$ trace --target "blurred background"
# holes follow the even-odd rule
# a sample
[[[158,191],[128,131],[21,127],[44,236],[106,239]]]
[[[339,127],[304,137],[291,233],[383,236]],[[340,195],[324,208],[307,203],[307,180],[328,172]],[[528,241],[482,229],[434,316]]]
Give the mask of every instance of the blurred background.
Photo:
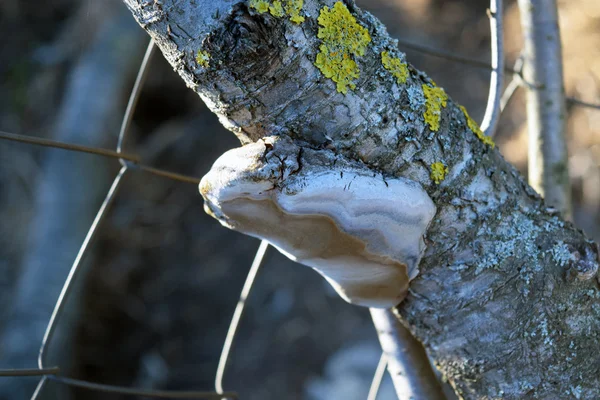
[[[134,171],[127,175],[90,251],[51,346],[49,365],[60,365],[68,376],[103,383],[162,389],[211,389],[226,331],[258,241],[225,229],[204,213],[196,186]],[[98,147],[115,148],[121,116],[149,38],[118,0],[48,0],[43,2],[2,0],[0,8],[0,130]],[[35,367],[39,344],[57,296],[96,212],[120,166],[115,160],[0,140],[0,368]],[[238,391],[242,399],[365,399],[381,351],[367,310],[346,305],[317,274],[272,251],[251,293],[225,379],[225,389]],[[146,164],[201,178],[221,152],[238,145],[233,135],[223,129],[194,93],[188,90],[159,53],[154,54],[126,145],[130,152],[141,154]],[[380,17],[395,37],[484,61],[489,61],[489,23],[486,16],[487,0],[363,0],[356,3]],[[568,104],[568,136],[575,223],[596,241],[600,236],[600,111]],[[600,3],[596,0],[562,0],[560,6],[567,95],[600,104]],[[481,120],[487,98],[489,71],[423,54],[400,46],[414,65],[426,72],[477,120]],[[526,175],[527,140],[524,92],[518,91],[502,116],[497,141],[502,154]],[[506,1],[506,65],[513,65],[522,46],[516,1]],[[0,399],[27,400],[36,386],[36,378],[0,378]],[[110,395],[49,384],[42,398],[77,399],[126,399],[121,395]],[[385,381],[379,399],[395,399],[390,383]]]

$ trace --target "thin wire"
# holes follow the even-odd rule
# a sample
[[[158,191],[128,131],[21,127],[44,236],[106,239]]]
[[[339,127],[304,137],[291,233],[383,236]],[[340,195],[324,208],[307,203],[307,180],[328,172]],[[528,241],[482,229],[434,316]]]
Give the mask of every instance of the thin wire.
[[[135,155],[120,153],[112,150],[79,145],[55,141],[54,140],[46,139],[0,131],[0,139],[4,139],[19,142],[36,145],[74,151],[99,155],[112,158],[119,158],[133,162],[139,162],[140,160],[139,156]]]
[[[502,0],[490,0],[490,7],[488,11],[488,15],[490,20],[491,44],[491,64],[492,68],[490,80],[490,86],[487,105],[484,117],[481,126],[481,130],[488,136],[492,137],[496,132],[501,111],[500,105],[504,81],[504,57],[503,34],[503,5]]]
[[[575,105],[586,107],[598,110],[600,110],[600,104],[596,104],[588,102],[583,101],[573,97],[567,97],[567,101]]]
[[[230,324],[219,361],[215,381],[215,387],[218,393],[223,393],[223,380],[230,352],[241,318],[243,314],[247,298],[251,290],[257,274],[264,260],[267,251],[269,247],[269,243],[263,239],[259,246],[243,287]]]
[[[130,96],[127,108],[123,118],[117,144],[117,152],[106,151],[112,156],[120,159],[122,167],[114,181],[88,232],[64,285],[46,330],[38,358],[38,364],[41,370],[46,360],[47,349],[52,338],[59,318],[63,310],[63,306],[70,291],[72,283],[86,254],[90,244],[94,238],[98,227],[106,216],[106,212],[109,208],[119,188],[122,178],[129,167],[140,169],[156,175],[163,176],[171,179],[188,182],[199,183],[198,179],[138,164],[139,158],[134,159],[122,153],[125,140],[147,72],[147,67],[154,48],[154,43],[152,39],[148,46],[139,70],[137,78]],[[38,385],[32,398],[36,399],[41,392],[47,380],[51,379],[69,385],[105,392],[159,398],[203,398],[207,399],[220,398],[237,398],[236,394],[231,392],[223,393],[191,391],[183,392],[174,392],[139,389],[100,384],[63,377],[56,377],[45,375]],[[69,150],[79,150],[70,146]],[[35,374],[41,374],[38,369]]]
[[[16,377],[52,375],[56,375],[60,373],[60,367],[50,367],[52,368],[38,369],[40,368],[30,369],[6,369],[0,370],[0,377]]]
[[[206,391],[167,391],[143,389],[131,388],[119,386],[101,384],[65,377],[61,377],[49,376],[48,379],[71,386],[102,392],[154,398],[177,399],[220,399],[224,398],[231,399],[239,398],[235,392],[218,393]]]
[[[107,215],[107,211],[112,203],[118,191],[124,175],[128,168],[127,166],[123,166],[114,180],[80,248],[59,296],[44,335],[38,357],[38,368],[44,369],[48,347],[51,341],[57,325],[57,322],[61,315],[68,296],[72,288],[72,284],[80,268],[79,268],[98,230],[98,228]],[[41,390],[46,380],[43,378],[40,382],[32,399],[36,399],[37,395]]]
[[[400,39],[397,39],[399,44],[406,48],[408,48],[421,53],[459,63],[485,69],[492,70],[492,65],[484,61],[479,60],[463,56],[458,56],[453,53],[442,50],[432,47],[419,44],[413,42]],[[600,110],[600,104],[583,101],[574,97],[570,96],[565,99],[570,103],[580,106]],[[513,68],[505,66],[503,71],[510,73],[516,73],[520,72]]]
[[[47,147],[56,148],[72,151],[94,154],[122,160],[129,162],[128,166],[134,169],[139,169],[155,175],[165,177],[174,180],[189,183],[198,184],[201,180],[198,178],[184,175],[145,165],[140,164],[140,156],[132,154],[119,153],[111,150],[71,144],[17,134],[0,131],[0,139],[4,139],[43,146]]]
[[[122,153],[122,149],[128,132],[133,115],[135,111],[141,90],[145,82],[147,76],[149,61],[150,60],[155,48],[153,39],[151,39],[148,45],[143,59],[139,68],[135,83],[130,95],[127,107],[122,121],[117,144],[117,153]]]
[[[382,353],[375,372],[368,394],[367,400],[376,400],[382,382],[384,377],[387,365],[387,358],[384,353]]]
[[[114,393],[158,398],[179,399],[220,399],[224,398],[234,399],[239,398],[235,392],[220,393],[205,391],[166,391],[131,388],[112,385],[99,384],[71,378],[55,376],[53,377],[47,375],[58,375],[61,370],[57,367],[42,369],[20,369],[0,370],[0,376],[5,377],[14,377],[37,376],[44,375],[44,382],[48,379],[53,380],[71,386],[110,393]],[[36,389],[36,397],[38,391]]]
[[[122,165],[121,169],[115,178],[81,246],[62,289],[61,293],[56,304],[49,322],[43,339],[38,358],[38,364],[39,368],[44,368],[45,361],[48,347],[51,341],[57,325],[57,321],[62,313],[66,300],[71,290],[73,282],[80,268],[79,268],[98,230],[97,228],[104,219],[120,186],[123,177],[128,168],[126,161],[120,154],[119,160]],[[122,146],[137,104],[137,100],[145,79],[148,62],[152,54],[154,45],[151,39],[139,69],[137,78],[131,93],[126,111],[123,117],[117,145],[117,153],[122,153]],[[39,383],[34,394],[33,399],[35,399],[41,391],[47,379],[42,379]]]
[[[34,400],[38,398],[41,392],[45,386],[45,382],[46,383],[48,379],[48,375],[44,375],[38,384],[33,394],[32,395],[31,400]]]
[[[197,185],[201,182],[199,178],[189,176],[167,171],[144,165],[137,164],[132,166],[133,167],[147,172],[157,176],[165,177],[170,179],[183,182],[190,183]]]
[[[414,50],[421,53],[459,63],[493,71],[493,68],[491,64],[487,62],[463,56],[457,55],[453,53],[428,46],[419,44],[401,39],[397,39],[399,44],[406,48]],[[510,67],[506,67],[503,69],[507,72],[515,72]]]

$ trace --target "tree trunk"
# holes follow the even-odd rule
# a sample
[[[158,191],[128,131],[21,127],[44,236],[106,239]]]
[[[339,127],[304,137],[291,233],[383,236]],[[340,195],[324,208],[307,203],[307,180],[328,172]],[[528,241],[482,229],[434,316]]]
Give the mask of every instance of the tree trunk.
[[[528,165],[529,182],[544,198],[547,204],[556,208],[569,218],[571,213],[571,204],[569,179],[567,146],[564,133],[566,129],[566,113],[565,94],[563,80],[562,53],[556,0],[519,0],[519,5],[523,30],[524,46],[523,78],[526,82],[529,148]]]
[[[581,232],[550,210],[461,108],[430,79],[407,63],[380,22],[348,1],[336,4],[332,1],[218,1],[198,0],[194,2],[124,0],[140,25],[145,28],[189,87],[196,91],[227,128],[234,132],[243,144],[270,135],[288,135],[301,147],[336,153],[389,176],[408,178],[421,184],[438,208],[426,235],[427,246],[418,277],[411,282],[409,295],[394,311],[404,319],[459,395],[466,399],[515,399],[600,398],[598,339],[600,328],[600,292],[597,280],[598,250]]]

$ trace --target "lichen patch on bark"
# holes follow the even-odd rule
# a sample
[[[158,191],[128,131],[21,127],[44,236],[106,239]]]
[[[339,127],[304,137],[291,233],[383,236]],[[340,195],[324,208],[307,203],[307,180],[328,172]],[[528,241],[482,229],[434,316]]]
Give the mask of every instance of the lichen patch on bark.
[[[381,58],[382,64],[386,70],[388,70],[396,79],[398,84],[405,84],[409,74],[407,64],[400,59],[391,55],[389,51],[385,51],[381,53]]]
[[[448,97],[442,88],[435,86],[430,86],[427,84],[422,84],[422,88],[426,101],[426,109],[423,116],[431,131],[436,132],[439,130],[441,117],[442,108],[446,107]]]
[[[446,175],[448,172],[448,168],[441,162],[438,162],[431,164],[430,169],[431,167],[431,172],[430,176],[433,181],[437,184],[439,184],[445,179]]]
[[[324,75],[334,81],[338,92],[346,94],[348,90],[356,87],[354,81],[361,75],[355,59],[364,55],[367,46],[371,40],[368,30],[358,23],[356,19],[342,2],[338,1],[332,8],[323,7],[318,18],[319,28],[317,36],[322,42],[315,60],[315,64]]]
[[[486,136],[479,126],[469,115],[465,107],[463,106],[459,106],[464,115],[467,121],[467,124],[469,128],[484,144],[488,145],[493,148],[496,146],[492,138],[488,136]]]
[[[260,0],[249,0],[249,7],[261,14],[269,12],[272,16],[280,18],[286,16],[294,23],[299,24],[305,21],[305,17],[301,15],[303,4],[303,0],[276,0],[272,1]]]

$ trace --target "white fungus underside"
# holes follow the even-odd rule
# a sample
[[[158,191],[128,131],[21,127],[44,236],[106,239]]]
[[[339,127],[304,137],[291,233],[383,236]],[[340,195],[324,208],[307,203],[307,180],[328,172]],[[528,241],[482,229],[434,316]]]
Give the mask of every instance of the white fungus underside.
[[[423,237],[436,209],[431,199],[418,183],[402,178],[385,178],[362,167],[307,165],[307,160],[302,160],[302,168],[280,155],[270,160],[264,157],[267,147],[262,140],[256,143],[228,151],[216,161],[211,170],[202,180],[200,188],[209,209],[225,226],[268,241],[289,258],[319,271],[346,301],[369,307],[391,307],[398,304],[405,296],[409,281],[418,275],[418,264],[425,247]],[[277,149],[278,139],[267,138],[268,143]],[[297,154],[289,154],[290,160],[296,160]]]

